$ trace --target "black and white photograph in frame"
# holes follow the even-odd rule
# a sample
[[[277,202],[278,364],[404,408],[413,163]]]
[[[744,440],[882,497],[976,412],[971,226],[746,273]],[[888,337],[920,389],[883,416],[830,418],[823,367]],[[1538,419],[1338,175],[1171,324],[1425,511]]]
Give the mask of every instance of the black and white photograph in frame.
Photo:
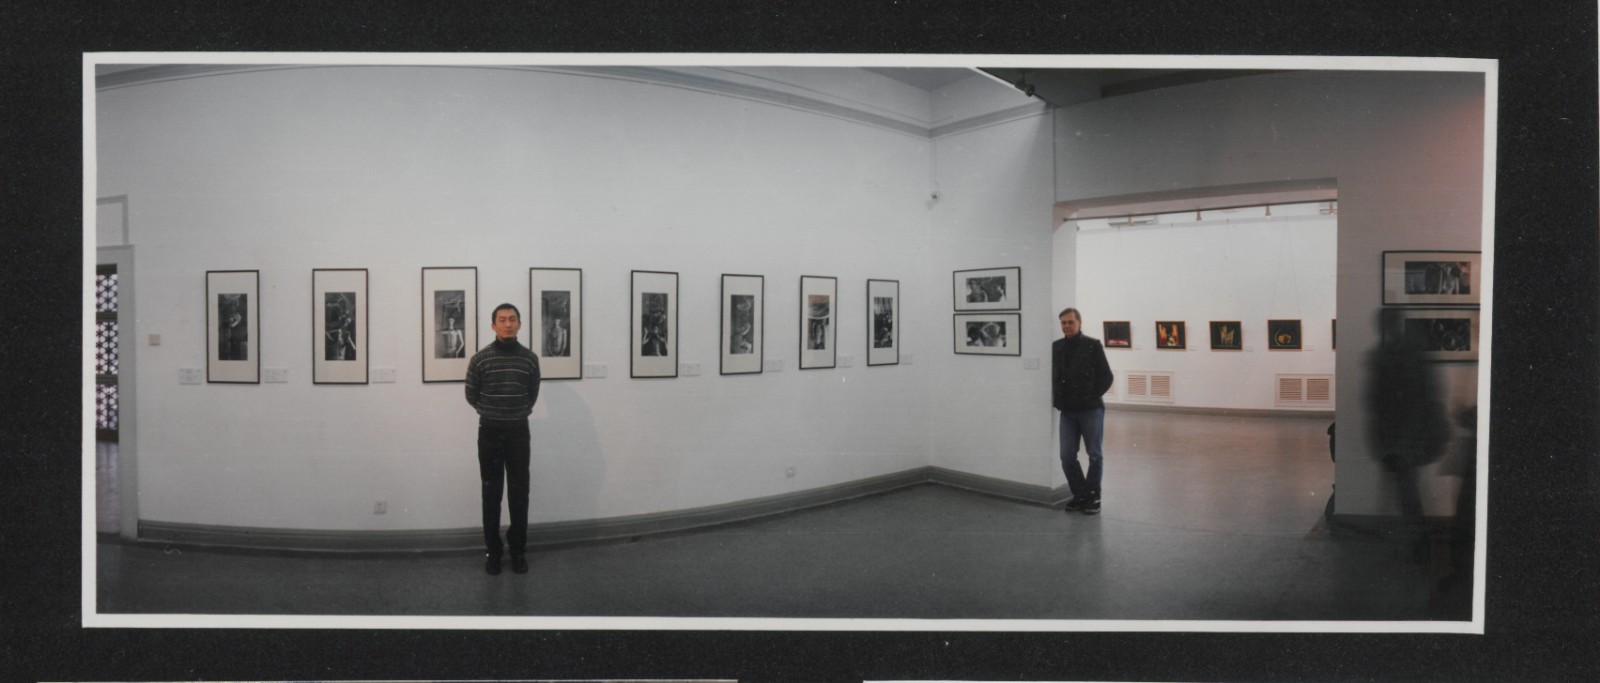
[[[899,319],[902,308],[900,304],[899,280],[868,279],[867,284],[868,336],[867,366],[899,364]]]
[[[632,330],[630,345],[630,376],[634,378],[674,378],[678,376],[678,272],[631,271],[630,317]]]
[[[364,269],[312,269],[312,296],[313,324],[312,347],[313,361],[313,384],[367,384],[370,364],[368,353],[368,271]]]
[[[953,271],[953,294],[954,310],[959,311],[1021,310],[1020,267]]]
[[[824,369],[836,367],[837,349],[837,327],[838,315],[837,278],[829,276],[800,276],[800,369]]]
[[[1390,335],[1400,334],[1422,351],[1424,357],[1431,361],[1448,362],[1476,362],[1479,358],[1479,324],[1480,312],[1476,310],[1447,309],[1443,310],[1408,309],[1401,311],[1398,319],[1400,328],[1382,330],[1388,343]]]
[[[763,370],[764,344],[764,276],[756,275],[722,274],[721,279],[721,313],[719,333],[721,359],[719,372],[724,375],[743,374],[760,374]]]
[[[582,269],[562,268],[529,268],[529,301],[523,327],[530,335],[529,348],[540,358],[541,379],[581,379],[583,356]]]
[[[477,285],[477,269],[473,267],[423,267],[422,272],[421,294],[422,320],[422,369],[424,382],[465,382],[468,361],[478,348]]]
[[[955,354],[1019,356],[1021,347],[1021,336],[1020,313],[959,313],[953,316],[954,324],[953,337]]]
[[[213,383],[260,383],[259,270],[206,271],[207,381]]]
[[[1478,306],[1481,301],[1482,253],[1475,251],[1384,251],[1383,256],[1383,305],[1462,306]]]

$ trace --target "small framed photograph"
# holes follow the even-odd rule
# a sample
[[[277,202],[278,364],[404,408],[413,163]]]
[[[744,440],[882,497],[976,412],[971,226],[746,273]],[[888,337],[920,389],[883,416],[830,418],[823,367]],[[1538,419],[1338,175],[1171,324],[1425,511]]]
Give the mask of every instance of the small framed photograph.
[[[720,374],[760,374],[763,370],[764,348],[764,275],[723,274],[721,282],[721,322],[719,335],[721,348]]]
[[[955,354],[1020,356],[1021,344],[1020,313],[958,313],[953,316],[954,326],[953,335]]]
[[[679,276],[677,272],[636,271],[631,272],[631,291],[630,314],[632,329],[630,376],[634,378],[674,378],[678,376],[678,316]]]
[[[1210,321],[1210,350],[1217,350],[1238,351],[1242,350],[1242,326],[1240,321]]]
[[[1268,320],[1268,331],[1269,335],[1268,350],[1302,350],[1302,328],[1300,320],[1279,319],[1281,320]]]
[[[1384,251],[1382,267],[1383,305],[1455,306],[1478,306],[1481,299],[1481,251]]]
[[[206,271],[207,382],[260,384],[259,270],[240,270],[236,271]]]
[[[1181,350],[1186,349],[1186,323],[1182,321],[1156,321],[1156,329],[1157,349]]]
[[[1131,348],[1131,321],[1104,321],[1103,326],[1104,337],[1103,344],[1104,348]]]
[[[529,268],[529,303],[523,325],[533,339],[528,347],[539,356],[541,378],[550,380],[581,379],[583,358],[582,270],[570,268]]]
[[[477,292],[477,269],[473,267],[423,267],[422,272],[421,300],[422,314],[422,373],[424,382],[465,382],[468,361],[478,348]]]
[[[867,366],[899,364],[899,322],[900,307],[899,280],[868,279],[867,284],[868,337]]]
[[[837,278],[828,276],[800,276],[800,369],[826,369],[836,367],[837,307]]]
[[[364,269],[312,269],[313,349],[313,384],[367,384],[370,361],[368,354],[368,271]]]
[[[1397,334],[1405,336],[1407,341],[1419,347],[1429,360],[1445,362],[1458,361],[1477,361],[1479,357],[1479,310],[1438,310],[1408,309],[1401,313],[1399,329],[1387,329],[1382,332],[1386,337]],[[1386,343],[1394,340],[1386,338]]]
[[[1021,310],[1020,267],[1006,267],[989,269],[953,271],[953,293],[954,309],[960,311]]]

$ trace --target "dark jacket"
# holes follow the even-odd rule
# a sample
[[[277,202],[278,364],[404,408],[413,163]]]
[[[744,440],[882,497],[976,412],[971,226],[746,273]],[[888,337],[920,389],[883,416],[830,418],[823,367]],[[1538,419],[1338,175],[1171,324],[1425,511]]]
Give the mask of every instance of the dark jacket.
[[[1100,341],[1081,333],[1074,337],[1056,340],[1052,345],[1052,371],[1053,405],[1056,409],[1066,411],[1082,411],[1105,407],[1101,397],[1112,385],[1113,375]]]

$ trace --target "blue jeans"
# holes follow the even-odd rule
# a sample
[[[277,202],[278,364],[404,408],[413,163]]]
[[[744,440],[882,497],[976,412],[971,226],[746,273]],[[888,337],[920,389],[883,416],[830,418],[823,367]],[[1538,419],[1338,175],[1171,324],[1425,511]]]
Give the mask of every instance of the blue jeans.
[[[1068,481],[1069,488],[1074,496],[1084,496],[1099,497],[1102,475],[1102,444],[1104,415],[1105,409],[1101,407],[1084,411],[1061,411],[1060,416],[1060,456],[1063,469]],[[1086,477],[1077,457],[1080,437],[1089,459],[1089,469]]]

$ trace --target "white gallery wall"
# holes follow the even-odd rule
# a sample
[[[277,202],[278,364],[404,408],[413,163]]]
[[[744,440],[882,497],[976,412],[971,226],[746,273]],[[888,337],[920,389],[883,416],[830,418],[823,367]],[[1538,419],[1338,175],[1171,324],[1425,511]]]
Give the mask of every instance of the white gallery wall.
[[[1076,277],[1076,306],[1083,312],[1086,333],[1103,340],[1103,321],[1129,321],[1133,347],[1106,349],[1116,380],[1108,402],[1134,403],[1125,390],[1129,372],[1170,372],[1171,406],[1239,410],[1297,409],[1278,405],[1277,375],[1332,375],[1336,366],[1331,327],[1335,311],[1336,218],[1319,213],[1326,203],[1275,206],[1269,218],[1262,207],[1203,212],[1197,224],[1194,212],[1161,215],[1159,224],[1113,227],[1105,220],[1071,222],[1062,230],[1076,230],[1077,268],[1061,277]],[[1299,350],[1268,349],[1268,319],[1301,320],[1302,346]],[[1236,321],[1242,324],[1242,350],[1211,350],[1210,322]],[[1157,349],[1155,322],[1185,321],[1185,349]]]
[[[1381,305],[1379,264],[1383,250],[1482,250],[1483,240],[1485,77],[1480,73],[1355,72],[1294,72],[1235,78],[1145,92],[1063,108],[1056,115],[1056,188],[1059,201],[1280,181],[1336,180],[1338,193],[1337,294],[1340,346],[1336,372],[1338,429],[1337,511],[1342,514],[1395,514],[1396,508],[1388,479],[1369,452],[1363,397],[1365,386],[1363,355],[1378,344],[1376,314]],[[1477,364],[1441,364],[1438,369],[1452,388],[1452,406],[1472,405],[1476,395]],[[1455,478],[1424,476],[1427,511],[1434,515],[1452,511]]]
[[[931,440],[930,371],[921,365],[866,367],[865,279],[899,279],[906,302],[919,302],[902,329],[903,352],[936,369],[949,347],[947,272],[926,287],[927,274],[960,260],[935,255],[952,248],[930,224],[931,138],[747,99],[626,79],[517,70],[410,67],[322,67],[191,78],[101,91],[97,97],[98,196],[127,195],[129,240],[137,248],[138,358],[138,498],[142,520],[219,526],[357,530],[470,528],[478,523],[474,414],[462,399],[462,385],[421,383],[420,268],[428,266],[477,266],[480,339],[487,341],[487,313],[502,300],[527,308],[529,266],[583,268],[585,363],[605,365],[607,378],[546,382],[533,419],[533,523],[688,509],[819,487],[925,466]],[[355,387],[311,384],[311,269],[364,268],[370,270],[371,366],[396,369],[397,381]],[[287,369],[285,383],[179,385],[179,369],[204,367],[205,270],[259,269],[262,367]],[[628,271],[637,269],[680,272],[680,363],[700,363],[699,377],[629,379]],[[780,373],[719,377],[717,325],[721,273],[765,274],[765,356],[783,362]],[[839,277],[839,352],[853,367],[798,371],[798,281],[801,274]],[[1018,201],[1048,204],[1048,184]],[[1033,164],[1048,171],[1047,147]]]

